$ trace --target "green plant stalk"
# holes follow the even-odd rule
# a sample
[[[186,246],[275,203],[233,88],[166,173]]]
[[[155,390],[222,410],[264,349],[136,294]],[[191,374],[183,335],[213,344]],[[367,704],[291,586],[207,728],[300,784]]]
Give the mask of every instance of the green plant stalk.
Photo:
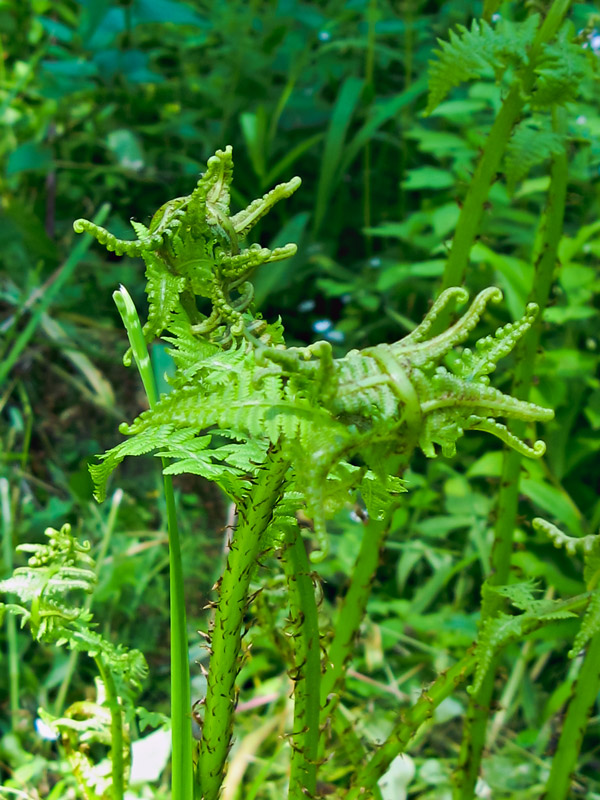
[[[13,614],[6,614],[5,625],[8,655],[9,701],[11,728],[14,732],[16,728],[19,709],[19,665],[16,620]],[[7,478],[0,478],[0,508],[2,512],[2,521],[3,558],[7,575],[12,575],[13,569],[13,537],[12,514],[10,499],[10,487]]]
[[[191,718],[191,698],[187,628],[181,552],[172,479],[170,475],[163,475],[164,490],[167,512],[169,544],[171,657],[171,708],[172,730],[172,800],[193,800],[193,748]],[[137,311],[130,296],[125,288],[121,287],[113,296],[127,332],[132,351],[151,408],[157,401],[157,391],[148,350]],[[162,459],[163,469],[168,465],[168,460]]]
[[[88,235],[78,242],[61,268],[57,277],[49,287],[45,290],[31,315],[27,324],[20,333],[8,354],[0,364],[0,386],[4,383],[10,371],[34,334],[42,316],[63,285],[70,277],[92,242],[92,237]],[[110,205],[104,204],[93,219],[94,224],[101,225],[106,218],[110,209]]]
[[[111,761],[112,795],[113,800],[123,800],[125,788],[123,751],[123,715],[112,674],[100,654],[94,658],[105,689],[107,702],[111,716]]]
[[[422,693],[417,702],[402,715],[384,743],[364,766],[355,773],[350,789],[344,796],[344,800],[362,800],[384,774],[394,759],[405,751],[422,724],[430,719],[436,707],[454,691],[475,670],[477,663],[476,653],[470,651],[452,667],[439,675],[432,685]],[[589,592],[560,603],[561,610],[576,612],[584,609],[589,599]],[[519,638],[530,635],[547,624],[548,620],[542,619],[532,619]],[[517,639],[515,634],[504,646]]]
[[[343,752],[346,758],[355,769],[359,769],[366,759],[365,749],[357,732],[354,720],[347,719],[344,715],[344,711],[339,704],[335,709],[332,720],[334,730],[338,741],[343,743]],[[381,792],[377,783],[371,787],[372,800],[383,800]]]
[[[320,658],[320,642],[317,607],[312,572],[302,537],[297,528],[286,535],[282,558],[288,584],[294,663],[292,678],[294,682],[294,711],[293,732],[291,738],[292,751],[289,787],[289,800],[305,800],[307,796],[315,796],[316,789],[317,764],[319,741],[321,663]]]
[[[551,170],[551,183],[542,231],[533,285],[528,300],[537,303],[542,313],[547,304],[557,261],[557,248],[562,235],[568,172],[567,156],[564,152],[554,157]],[[495,678],[497,662],[493,658],[488,672],[479,690],[471,696],[465,720],[461,749],[455,779],[454,800],[471,800],[479,772]],[[504,454],[494,539],[491,557],[491,570],[488,582],[492,587],[506,584],[509,578],[518,501],[521,455],[513,450],[505,450]],[[518,345],[515,351],[516,364],[512,390],[513,397],[525,400],[529,395],[540,336],[541,324],[540,319]],[[501,595],[489,592],[481,610],[481,624],[501,610],[503,603]],[[566,125],[566,110],[557,108],[553,116],[554,130],[563,132]],[[510,429],[516,436],[523,436],[525,429],[524,422],[514,422]]]
[[[461,209],[449,257],[445,266],[441,289],[463,285],[469,256],[479,230],[486,201],[514,127],[518,121],[525,105],[527,96],[534,82],[536,61],[543,44],[547,42],[554,36],[561,24],[569,8],[571,0],[555,0],[539,30],[531,50],[528,67],[524,71],[520,79],[516,80],[505,99],[488,135],[481,157],[471,181]],[[450,311],[440,314],[434,329],[436,333],[446,327]]]
[[[382,548],[390,526],[391,512],[382,520],[370,519],[365,522],[360,551],[356,559],[349,587],[341,604],[333,629],[335,633],[327,652],[326,667],[321,682],[321,724],[322,730],[339,702],[339,693],[347,665],[353,651],[357,633],[364,616],[372,584],[380,558]],[[325,750],[324,739],[321,744],[321,756]]]
[[[99,577],[103,564],[107,554],[117,517],[119,507],[123,497],[123,490],[117,489],[113,495],[109,512],[108,517],[104,526],[104,532],[97,558],[95,571],[97,579]],[[70,653],[65,674],[56,697],[54,705],[54,716],[60,716],[64,707],[66,697],[79,656],[79,651],[73,649]],[[85,611],[90,611],[93,603],[94,595],[90,594],[86,598],[84,605]]]
[[[586,727],[586,723],[600,690],[600,633],[596,633],[590,641],[574,690],[568,709],[552,764],[543,800],[567,800],[570,794],[571,777],[575,769]]]
[[[225,764],[230,745],[235,704],[235,680],[239,670],[242,626],[248,599],[250,580],[255,565],[264,547],[264,535],[273,517],[273,512],[283,493],[285,477],[289,464],[280,452],[271,450],[255,481],[251,495],[238,505],[238,524],[228,553],[226,566],[220,582],[219,598],[216,607],[211,642],[211,655],[205,706],[205,715],[200,752],[199,770],[203,800],[217,800],[223,779]]]
[[[345,796],[345,800],[358,800],[368,795],[377,782],[385,773],[394,759],[404,751],[419,727],[431,717],[436,707],[456,689],[473,671],[476,665],[476,655],[471,652],[445,672],[441,674],[429,688],[422,693],[418,701],[404,713],[384,743],[364,766],[355,773],[350,789]]]

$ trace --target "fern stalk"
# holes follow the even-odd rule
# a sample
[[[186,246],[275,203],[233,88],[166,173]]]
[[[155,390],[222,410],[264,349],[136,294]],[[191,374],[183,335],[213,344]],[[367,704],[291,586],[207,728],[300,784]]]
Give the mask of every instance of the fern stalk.
[[[326,667],[321,683],[321,725],[323,726],[331,716],[339,700],[339,692],[345,671],[353,650],[357,634],[365,613],[367,603],[385,539],[389,530],[391,515],[390,511],[383,520],[369,519],[365,524],[360,550],[355,562],[349,587],[343,600],[333,629],[335,633],[327,652]],[[325,742],[323,740],[320,754],[324,753]]]
[[[596,701],[600,687],[600,633],[596,633],[590,641],[571,699],[561,733],[557,749],[552,760],[551,770],[542,800],[566,800],[570,796],[571,778],[576,766],[590,712]]]
[[[167,510],[169,545],[171,657],[171,707],[172,729],[172,800],[193,800],[192,730],[190,717],[191,701],[188,642],[181,552],[172,479],[170,475],[163,475],[164,491]],[[122,285],[120,290],[112,294],[127,332],[134,358],[151,408],[156,404],[158,396],[148,350],[137,311],[128,291]],[[164,469],[169,461],[162,459]]]
[[[123,748],[123,715],[113,676],[110,669],[105,663],[103,655],[99,654],[94,657],[105,690],[107,703],[111,717],[111,762],[112,796],[113,800],[123,800],[125,788]]]
[[[11,614],[7,614],[5,623],[8,657],[9,695],[10,720],[11,728],[14,732],[16,728],[19,709],[19,662],[17,640],[16,618]],[[12,574],[13,566],[13,535],[12,514],[9,481],[5,478],[0,478],[0,507],[2,514],[2,522],[3,558],[7,575]]]
[[[255,480],[251,495],[238,505],[238,524],[228,553],[226,567],[220,582],[219,599],[217,603],[211,640],[211,655],[205,706],[205,716],[200,749],[199,773],[203,800],[214,800],[218,798],[224,775],[225,764],[230,745],[235,705],[235,680],[239,670],[242,627],[247,604],[251,577],[256,562],[264,546],[264,535],[271,522],[274,510],[282,495],[287,471],[289,464],[279,451],[272,450]]]
[[[562,234],[568,171],[567,157],[565,151],[554,156],[551,171],[551,182],[546,211],[542,227],[534,280],[529,299],[542,309],[546,307],[551,289],[557,258],[558,245]],[[465,720],[461,749],[455,779],[454,800],[472,800],[479,772],[494,685],[497,662],[493,660],[480,688],[471,696]],[[494,540],[491,557],[491,570],[488,582],[492,587],[508,584],[517,512],[521,461],[521,454],[513,449],[504,451]],[[516,364],[512,392],[517,399],[526,400],[529,395],[540,338],[541,324],[539,320],[526,337],[521,340],[515,351]],[[493,591],[484,595],[481,611],[481,626],[503,608],[503,598]],[[561,108],[553,111],[553,125],[556,132],[562,133],[566,126],[566,111]],[[516,420],[510,428],[515,435],[522,437],[526,424]]]
[[[519,120],[535,78],[535,70],[537,59],[543,45],[555,35],[569,8],[572,0],[555,0],[539,30],[529,55],[529,64],[520,77],[515,80],[489,133],[481,157],[471,181],[461,209],[449,257],[445,266],[441,290],[464,284],[466,270],[471,250],[479,231],[485,203],[491,186],[495,178],[514,127]],[[435,329],[440,330],[446,325],[449,313],[443,313],[437,323]]]
[[[321,676],[320,645],[318,616],[312,572],[302,537],[297,528],[286,535],[283,557],[283,563],[288,582],[292,629],[292,645],[294,653],[294,719],[293,723],[291,768],[288,800],[305,800],[306,796],[314,796],[316,789],[317,761],[319,741],[320,695],[319,691]]]
[[[364,766],[354,774],[351,787],[343,800],[360,800],[371,791],[379,779],[383,776],[394,759],[404,751],[420,726],[432,716],[436,707],[453,692],[475,669],[477,659],[474,652],[470,652],[460,661],[448,670],[440,675],[430,687],[424,691],[417,702],[403,714],[384,743]]]

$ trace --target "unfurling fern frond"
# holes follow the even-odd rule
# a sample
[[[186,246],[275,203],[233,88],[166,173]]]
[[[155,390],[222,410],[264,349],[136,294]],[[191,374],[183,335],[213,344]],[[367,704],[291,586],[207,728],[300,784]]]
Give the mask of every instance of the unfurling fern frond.
[[[490,74],[499,79],[504,71],[511,66],[520,66],[527,61],[527,50],[534,40],[539,21],[539,15],[533,15],[518,24],[503,19],[493,27],[484,20],[474,20],[470,30],[460,25],[456,26],[458,32],[450,31],[449,42],[438,40],[441,48],[433,53],[437,57],[429,63],[429,99],[425,114],[431,113],[453,88],[468,80]]]
[[[576,656],[588,643],[591,638],[600,631],[600,535],[590,535],[578,538],[569,536],[552,524],[541,518],[534,518],[533,525],[536,530],[544,532],[552,541],[555,547],[564,547],[567,552],[572,555],[579,551],[583,554],[584,562],[584,579],[587,589],[591,594],[578,632],[575,638],[572,649],[568,652],[570,657]]]
[[[505,154],[506,175],[508,190],[512,195],[517,184],[524,178],[534,166],[541,164],[552,156],[563,152],[565,145],[564,137],[546,128],[533,125],[531,120],[527,120],[518,126],[513,133]]]

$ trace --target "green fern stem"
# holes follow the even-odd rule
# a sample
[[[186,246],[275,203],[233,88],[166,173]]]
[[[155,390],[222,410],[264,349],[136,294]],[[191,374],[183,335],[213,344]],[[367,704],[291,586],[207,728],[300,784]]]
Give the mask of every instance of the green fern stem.
[[[529,301],[535,302],[542,311],[547,305],[557,261],[557,249],[562,234],[567,184],[568,168],[566,152],[554,156],[551,171],[551,183],[546,210],[541,228],[535,275]],[[454,800],[472,800],[479,772],[495,679],[497,661],[493,659],[479,690],[471,696],[465,720],[461,749],[455,777]],[[498,501],[497,518],[488,583],[493,586],[505,585],[509,580],[513,541],[518,506],[521,454],[515,450],[505,448]],[[515,351],[516,365],[511,394],[518,399],[528,400],[540,338],[541,324],[539,320],[519,343]],[[503,598],[493,591],[485,595],[481,611],[481,626],[488,619],[500,612],[503,606]],[[565,108],[553,111],[553,125],[556,132],[563,133],[567,123]],[[524,422],[516,421],[511,424],[511,433],[522,437],[526,428]]]
[[[575,769],[589,715],[600,690],[600,633],[596,633],[590,641],[571,699],[561,733],[557,749],[553,758],[551,770],[542,800],[566,800],[570,796],[571,778]]]
[[[373,788],[378,780],[383,776],[394,759],[406,750],[422,724],[431,718],[435,709],[461,685],[474,671],[477,665],[477,656],[473,649],[452,667],[438,676],[431,686],[423,692],[415,704],[403,713],[386,740],[366,764],[354,774],[351,787],[344,796],[344,800],[363,800]],[[507,646],[514,641],[522,639],[547,625],[546,619],[531,619],[520,633],[507,638],[503,646]],[[566,611],[579,612],[584,609],[589,599],[589,592],[569,599],[561,604],[561,610]]]
[[[304,542],[299,532],[297,528],[286,534],[282,559],[288,583],[294,665],[292,677],[294,684],[294,719],[291,739],[292,753],[288,800],[302,800],[315,795],[319,738],[319,724],[320,716],[319,691],[321,676],[320,642],[317,607],[312,572]]]
[[[203,800],[217,800],[223,779],[225,764],[230,745],[235,705],[235,680],[239,670],[242,626],[247,605],[251,575],[265,543],[264,535],[272,520],[274,510],[282,495],[287,471],[289,464],[279,451],[273,450],[260,470],[250,497],[246,497],[238,506],[238,524],[228,553],[226,567],[220,582],[220,588],[211,640],[211,655],[205,706],[205,715],[200,752],[199,770]]]
[[[111,761],[112,795],[113,800],[123,800],[125,788],[123,751],[123,715],[113,677],[109,667],[105,664],[103,656],[99,654],[94,657],[105,690],[107,703],[111,717]]]
[[[349,587],[343,600],[333,629],[335,633],[327,652],[326,666],[321,683],[321,726],[324,731],[326,722],[332,715],[339,701],[339,693],[346,669],[354,648],[356,637],[364,616],[372,584],[381,555],[382,548],[390,526],[391,512],[388,512],[383,520],[370,519],[365,522],[361,547],[355,562]],[[321,756],[325,751],[325,740],[323,736],[320,751]]]
[[[463,286],[469,256],[479,230],[485,204],[492,184],[495,178],[514,127],[519,119],[534,81],[537,57],[543,45],[555,35],[569,8],[572,0],[555,0],[539,30],[531,50],[528,66],[512,86],[491,129],[462,206],[455,233],[449,258],[445,266],[441,290],[454,286]],[[444,328],[448,320],[448,312],[444,312],[436,324],[436,332]]]
[[[172,479],[170,475],[163,475],[164,493],[166,502],[169,544],[170,596],[171,662],[172,771],[172,800],[193,800],[193,749],[191,719],[191,698],[189,664],[189,655],[181,551]],[[158,395],[146,342],[135,306],[127,290],[122,285],[120,291],[113,293],[113,298],[121,315],[150,407],[155,405]],[[168,460],[162,459],[163,470],[168,464]]]
[[[351,713],[342,707],[338,706],[333,713],[332,722],[333,727],[341,752],[343,763],[352,765],[354,770],[358,770],[366,760],[366,752],[362,742],[357,732],[356,722],[353,715],[348,718],[346,715]],[[372,800],[383,800],[382,794],[376,782],[371,789]]]
[[[19,661],[16,620],[13,614],[7,614],[5,621],[6,638],[8,654],[9,702],[11,730],[16,730],[19,710]],[[3,560],[8,577],[13,573],[13,520],[10,493],[10,486],[8,480],[2,476],[0,480],[0,506],[2,523]]]
[[[431,717],[439,704],[453,693],[456,689],[475,669],[476,659],[474,652],[470,652],[452,667],[440,675],[430,687],[422,693],[418,701],[404,713],[384,743],[364,766],[354,774],[350,788],[343,800],[361,800],[369,794],[379,779],[383,776],[394,759],[403,752],[421,725]]]

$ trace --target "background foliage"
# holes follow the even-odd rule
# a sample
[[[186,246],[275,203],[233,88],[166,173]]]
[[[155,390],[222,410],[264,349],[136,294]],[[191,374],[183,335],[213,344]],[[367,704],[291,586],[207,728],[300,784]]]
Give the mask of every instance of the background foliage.
[[[210,153],[232,143],[236,165],[234,204],[239,208],[280,180],[300,174],[303,188],[258,226],[256,239],[270,246],[296,240],[299,254],[256,277],[257,300],[266,317],[283,316],[290,344],[326,337],[343,351],[396,338],[419,320],[437,286],[468,180],[504,93],[492,74],[455,91],[426,118],[427,65],[437,42],[457,23],[468,26],[482,11],[479,3],[368,0],[184,2],[177,0],[0,0],[0,143],[2,204],[0,214],[1,439],[0,490],[4,535],[14,542],[41,539],[44,527],[69,521],[96,545],[113,536],[93,602],[104,632],[146,653],[152,674],[141,703],[160,709],[168,689],[167,602],[164,510],[155,501],[160,480],[150,459],[142,474],[125,466],[111,486],[125,489],[116,518],[93,502],[87,466],[95,454],[118,442],[115,422],[136,416],[144,400],[135,375],[120,364],[125,341],[110,295],[123,282],[143,307],[142,265],[92,250],[74,255],[72,219],[92,215],[110,197],[109,229],[128,238],[130,216],[146,223],[166,197],[187,194]],[[425,682],[452,662],[475,638],[479,587],[487,569],[501,452],[472,433],[452,460],[415,461],[404,506],[397,514],[355,659],[349,715],[359,716],[364,737],[374,743],[384,737],[398,710]],[[598,379],[598,311],[600,239],[600,93],[597,79],[582,83],[579,100],[569,106],[569,179],[565,231],[533,400],[556,408],[556,421],[543,429],[549,452],[542,463],[525,464],[515,569],[524,578],[537,578],[548,595],[583,591],[582,564],[532,529],[528,520],[540,513],[575,535],[595,533],[600,525],[600,383]],[[504,687],[492,731],[482,796],[534,798],[547,775],[546,760],[579,664],[566,658],[572,623],[560,622],[551,634],[506,651],[502,664]],[[551,143],[537,149],[547,122],[535,112],[521,128],[492,190],[466,282],[472,292],[492,283],[502,287],[507,302],[489,316],[490,330],[522,313],[532,274],[531,256],[546,187]],[[36,797],[65,796],[60,764],[33,725],[39,705],[52,704],[67,672],[68,653],[33,648],[25,635],[19,640],[23,714],[14,733],[1,713],[0,777]],[[217,491],[188,476],[177,484],[183,531],[189,616],[194,629],[207,625],[202,608],[218,570],[229,509]],[[259,747],[251,737],[264,706],[283,724],[289,687],[271,632],[270,604],[258,598],[254,609],[253,650],[243,671],[238,746]],[[412,749],[416,770],[409,796],[445,798],[460,739],[458,720],[466,699],[460,695],[444,706],[428,736],[420,736]],[[333,523],[333,557],[320,567],[326,599],[342,584],[359,540],[360,522],[351,510]],[[599,797],[597,740],[600,724],[595,716],[586,735],[578,783],[583,797]],[[575,3],[570,17],[590,58],[600,58],[600,18],[593,4]],[[252,764],[244,797],[254,797],[268,776],[264,797],[279,797],[284,767],[269,759]],[[94,669],[82,659],[65,689],[69,698],[86,694]],[[496,13],[516,20],[544,3],[504,3]],[[263,756],[278,731],[260,718]],[[274,574],[263,596],[277,599],[284,587]],[[168,365],[160,344],[152,351],[158,376]],[[192,693],[204,691],[199,669]],[[9,687],[1,669],[1,698]]]

